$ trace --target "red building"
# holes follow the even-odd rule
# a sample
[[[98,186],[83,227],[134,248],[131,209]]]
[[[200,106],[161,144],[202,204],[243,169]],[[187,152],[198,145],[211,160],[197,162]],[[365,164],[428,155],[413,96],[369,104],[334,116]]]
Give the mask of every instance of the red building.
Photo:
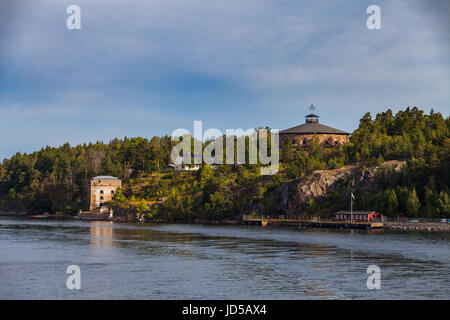
[[[334,212],[335,220],[338,221],[350,221],[350,220],[358,222],[379,222],[383,221],[383,215],[374,211],[353,211],[352,215],[350,211],[339,211],[335,213]]]
[[[396,217],[398,221],[399,220],[407,220],[411,218],[407,215],[408,214],[403,213],[397,213]]]

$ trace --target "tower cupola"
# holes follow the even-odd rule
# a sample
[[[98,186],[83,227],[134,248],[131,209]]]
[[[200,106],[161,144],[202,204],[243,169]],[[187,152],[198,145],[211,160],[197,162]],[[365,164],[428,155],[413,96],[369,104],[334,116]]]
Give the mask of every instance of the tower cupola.
[[[305,122],[308,123],[319,123],[319,116],[313,113],[311,113],[305,116]],[[311,106],[309,108],[310,112],[312,112],[316,109],[315,108],[312,103]]]

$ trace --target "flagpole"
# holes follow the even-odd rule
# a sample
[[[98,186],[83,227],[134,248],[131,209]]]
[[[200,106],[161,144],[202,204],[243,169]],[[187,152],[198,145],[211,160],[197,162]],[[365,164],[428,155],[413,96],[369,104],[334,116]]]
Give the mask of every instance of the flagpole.
[[[352,222],[352,205],[353,195],[351,191],[351,193],[351,224]]]

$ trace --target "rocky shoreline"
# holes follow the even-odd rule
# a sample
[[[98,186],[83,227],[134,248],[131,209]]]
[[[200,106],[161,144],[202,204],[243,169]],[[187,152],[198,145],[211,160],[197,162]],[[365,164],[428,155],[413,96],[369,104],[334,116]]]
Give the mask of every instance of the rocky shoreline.
[[[450,224],[448,223],[415,223],[395,222],[385,222],[384,224],[384,228],[387,229],[395,230],[410,231],[450,231]]]
[[[75,219],[78,217],[70,215],[62,213],[50,214],[51,213],[39,214],[30,214],[22,212],[0,212],[0,216],[21,217],[25,218],[42,219],[71,219]]]

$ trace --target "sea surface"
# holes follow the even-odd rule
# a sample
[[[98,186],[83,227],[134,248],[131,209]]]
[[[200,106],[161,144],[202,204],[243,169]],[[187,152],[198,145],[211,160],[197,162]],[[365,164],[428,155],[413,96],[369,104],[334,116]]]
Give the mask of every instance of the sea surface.
[[[0,217],[0,299],[450,299],[450,232],[414,232],[379,230],[299,229],[291,227],[227,226],[183,224],[122,224],[103,222],[41,220]],[[367,268],[374,264],[380,268],[380,289],[367,289]],[[71,264],[80,267],[80,290],[67,288],[66,281],[72,275],[65,272]]]

